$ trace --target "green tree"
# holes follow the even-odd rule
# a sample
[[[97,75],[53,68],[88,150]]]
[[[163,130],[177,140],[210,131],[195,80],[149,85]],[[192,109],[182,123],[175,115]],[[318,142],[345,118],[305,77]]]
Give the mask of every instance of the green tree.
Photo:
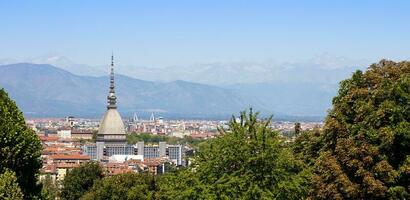
[[[319,157],[319,153],[324,144],[323,143],[323,134],[321,134],[321,132],[319,128],[315,128],[314,130],[304,131],[299,134],[291,145],[296,156],[302,160],[307,164],[310,166],[314,165],[315,161]]]
[[[168,174],[158,180],[159,195],[164,196],[171,196],[177,199],[300,199],[306,196],[308,191],[309,177],[310,174],[304,163],[293,156],[291,149],[286,147],[284,143],[280,140],[278,133],[269,128],[271,118],[264,120],[258,120],[258,113],[253,113],[251,109],[249,113],[242,112],[238,121],[234,116],[230,122],[228,130],[220,129],[220,136],[200,145],[196,155],[193,159],[193,167],[180,174],[184,179]]]
[[[104,178],[101,180],[96,182],[92,188],[80,199],[85,200],[104,200],[113,199],[117,200],[140,199],[154,199],[155,183],[152,175],[146,174],[127,173]]]
[[[161,141],[165,141],[168,144],[182,144],[190,146],[195,148],[198,144],[204,141],[203,139],[195,139],[190,136],[184,136],[183,138],[179,138],[174,136],[160,135],[156,135],[148,133],[137,133],[133,132],[133,133],[127,135],[127,140],[128,144],[134,144],[140,141],[144,141],[146,143],[157,143]]]
[[[46,175],[44,179],[42,180],[41,181],[42,186],[41,195],[42,199],[47,200],[52,200],[56,199],[59,195],[59,189],[57,183],[53,181],[50,175]]]
[[[22,200],[23,198],[23,194],[18,184],[16,175],[13,171],[7,170],[2,174],[0,174],[0,199],[9,200]]]
[[[215,199],[215,195],[212,194],[211,188],[203,184],[191,169],[181,169],[183,170],[178,170],[172,173],[166,173],[157,177],[156,186],[157,186],[155,194],[155,198],[164,200],[181,199],[191,200],[192,199]]]
[[[61,199],[66,200],[76,200],[83,196],[93,185],[95,181],[102,179],[103,175],[102,169],[98,163],[94,162],[88,162],[83,164],[78,167],[73,169],[67,173],[62,183],[61,195]]]
[[[326,119],[323,136],[324,147],[319,151],[320,155],[316,161],[313,182],[312,198],[317,199],[409,199],[410,185],[410,106],[410,62],[401,62],[397,63],[390,61],[382,60],[378,64],[374,64],[364,73],[358,70],[351,78],[341,82],[338,94],[333,100],[333,106]]]
[[[41,161],[40,156],[42,147],[38,137],[34,132],[34,131],[27,127],[23,115],[18,108],[15,102],[10,99],[4,89],[0,89],[0,94],[0,169],[0,173],[4,173],[8,169],[9,169],[15,172],[17,179],[23,193],[26,198],[31,198],[39,195],[41,188],[36,183],[39,169],[41,166]]]
[[[298,136],[300,134],[301,130],[301,123],[300,122],[296,122],[294,128],[295,136]]]

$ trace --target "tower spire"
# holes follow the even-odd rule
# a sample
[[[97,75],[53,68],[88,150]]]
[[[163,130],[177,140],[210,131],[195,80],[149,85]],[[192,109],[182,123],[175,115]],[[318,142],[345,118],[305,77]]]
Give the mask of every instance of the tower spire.
[[[110,82],[109,93],[107,97],[108,102],[107,109],[113,109],[117,108],[116,103],[115,87],[114,82],[114,56],[112,52],[111,60],[111,64],[110,69],[111,69],[110,76]]]
[[[111,62],[111,66],[114,66],[114,56],[112,51]]]

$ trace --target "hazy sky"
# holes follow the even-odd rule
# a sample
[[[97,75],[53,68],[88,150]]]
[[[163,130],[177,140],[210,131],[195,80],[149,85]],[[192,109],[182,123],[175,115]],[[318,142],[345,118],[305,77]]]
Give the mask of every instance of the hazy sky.
[[[65,0],[0,1],[0,58],[25,59],[51,54],[63,55],[78,63],[94,65],[107,63],[112,50],[116,53],[117,61],[123,64],[151,66],[165,66],[195,63],[257,61],[273,60],[280,61],[294,61],[308,59],[324,53],[356,59],[364,59],[375,60],[381,58],[397,59],[410,59],[410,1],[343,0],[337,1],[244,1],[232,0],[198,1],[194,0],[180,1],[117,1]]]

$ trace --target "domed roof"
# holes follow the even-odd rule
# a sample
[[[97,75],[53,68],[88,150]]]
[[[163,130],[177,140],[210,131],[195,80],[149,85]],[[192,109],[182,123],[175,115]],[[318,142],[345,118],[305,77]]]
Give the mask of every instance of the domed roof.
[[[119,113],[116,109],[108,109],[105,113],[100,123],[98,134],[103,134],[101,135],[107,134],[126,135],[125,130],[123,122]]]

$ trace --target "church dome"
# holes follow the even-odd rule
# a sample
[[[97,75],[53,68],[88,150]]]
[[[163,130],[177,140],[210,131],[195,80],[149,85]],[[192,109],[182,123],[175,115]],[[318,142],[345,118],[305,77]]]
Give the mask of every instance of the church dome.
[[[119,113],[117,110],[118,109],[108,109],[105,113],[100,123],[98,134],[105,135],[126,135],[125,130],[123,122]]]

